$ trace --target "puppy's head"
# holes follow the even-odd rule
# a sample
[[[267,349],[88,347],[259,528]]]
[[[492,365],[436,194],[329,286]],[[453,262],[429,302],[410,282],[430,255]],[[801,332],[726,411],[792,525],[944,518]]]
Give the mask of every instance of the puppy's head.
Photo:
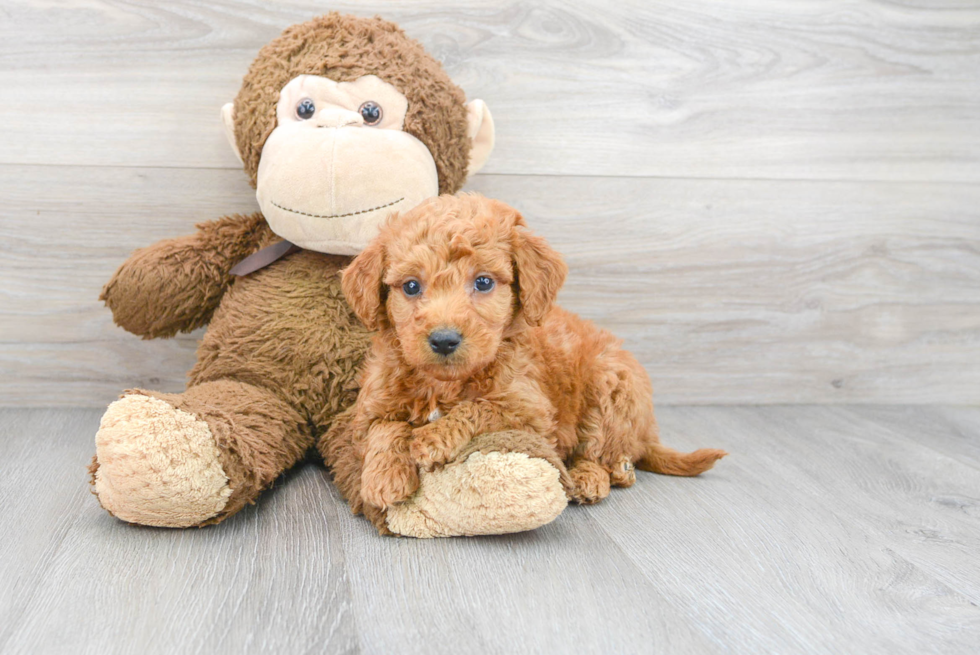
[[[371,329],[393,329],[406,362],[440,380],[466,379],[493,361],[506,334],[541,322],[553,304],[568,270],[560,256],[541,238],[528,233],[519,212],[502,203],[474,195],[438,196],[402,215],[392,217],[376,239],[343,272],[343,291],[356,314]]]

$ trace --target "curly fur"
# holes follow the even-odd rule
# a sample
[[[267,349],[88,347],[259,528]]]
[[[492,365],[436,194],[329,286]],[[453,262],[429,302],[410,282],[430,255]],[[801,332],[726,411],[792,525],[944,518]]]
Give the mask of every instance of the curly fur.
[[[352,81],[364,75],[373,74],[395,86],[409,101],[403,129],[427,146],[435,161],[441,193],[452,193],[461,188],[466,178],[470,147],[464,92],[451,80],[439,63],[395,24],[379,18],[362,18],[334,12],[288,28],[278,37],[262,48],[247,74],[234,104],[236,138],[245,168],[254,187],[263,145],[276,126],[276,106],[280,91],[291,79],[304,74],[324,76],[338,82]]]
[[[645,470],[692,477],[710,468],[725,452],[708,448],[684,455],[660,444],[653,411],[651,382],[643,369],[613,335],[553,305],[567,270],[561,258],[543,239],[528,232],[520,214],[505,204],[473,195],[439,197],[389,221],[377,239],[344,271],[343,290],[352,308],[368,326],[380,328],[368,357],[350,426],[364,458],[359,490],[364,504],[381,509],[406,499],[418,486],[417,467],[432,469],[456,458],[477,434],[514,429],[542,436],[569,465],[572,499],[584,503],[599,502],[613,486],[630,486],[634,483],[633,463]],[[428,342],[432,331],[451,328],[463,335],[459,348],[447,356],[434,353]],[[474,290],[475,277],[489,276],[497,282],[489,293]],[[419,280],[423,292],[411,298],[400,289],[407,279]]]

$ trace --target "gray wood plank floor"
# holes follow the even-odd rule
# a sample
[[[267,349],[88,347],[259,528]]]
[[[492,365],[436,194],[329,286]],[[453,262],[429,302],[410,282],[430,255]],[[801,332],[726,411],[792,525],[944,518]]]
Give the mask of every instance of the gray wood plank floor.
[[[642,474],[633,490],[618,490],[597,507],[571,507],[556,522],[535,532],[505,537],[424,541],[378,537],[364,520],[350,516],[321,465],[312,460],[284,477],[262,501],[221,525],[201,530],[170,531],[129,526],[107,516],[87,492],[85,471],[100,411],[84,409],[3,409],[0,419],[0,653],[346,652],[362,653],[651,652],[694,653],[976,653],[980,626],[980,408],[864,406],[676,407],[660,409],[666,441],[679,447],[720,446],[734,453],[715,470],[694,481]]]

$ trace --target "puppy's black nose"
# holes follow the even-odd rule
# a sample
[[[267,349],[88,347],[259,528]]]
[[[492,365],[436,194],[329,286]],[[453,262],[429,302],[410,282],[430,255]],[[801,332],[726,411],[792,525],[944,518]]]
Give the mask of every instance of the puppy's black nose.
[[[462,340],[462,335],[457,331],[450,329],[440,329],[431,333],[428,340],[432,351],[441,355],[449,355],[457,349]]]

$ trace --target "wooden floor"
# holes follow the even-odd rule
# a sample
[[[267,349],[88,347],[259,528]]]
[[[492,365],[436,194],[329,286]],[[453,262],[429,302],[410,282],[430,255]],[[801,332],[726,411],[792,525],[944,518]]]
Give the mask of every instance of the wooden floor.
[[[634,489],[617,491],[598,507],[571,507],[555,522],[535,532],[503,537],[422,541],[378,537],[364,519],[350,515],[320,464],[312,460],[286,477],[260,503],[217,527],[174,531],[128,526],[106,515],[86,489],[85,470],[100,412],[86,409],[3,409],[0,421],[0,653],[235,653],[239,652],[472,653],[552,652],[611,653],[975,653],[980,639],[980,408],[782,407],[666,407],[659,413],[668,441],[678,446],[715,445],[733,452],[717,469],[694,481],[641,474]]]

